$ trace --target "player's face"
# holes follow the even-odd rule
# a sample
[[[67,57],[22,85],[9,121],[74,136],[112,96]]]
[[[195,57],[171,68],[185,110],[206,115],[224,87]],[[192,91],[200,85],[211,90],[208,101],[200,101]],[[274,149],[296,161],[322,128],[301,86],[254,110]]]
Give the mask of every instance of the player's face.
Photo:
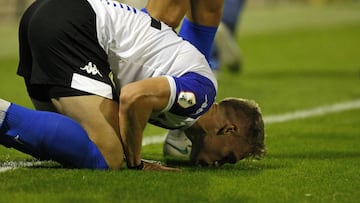
[[[194,142],[192,148],[191,160],[197,165],[208,166],[216,166],[214,167],[220,166],[226,163],[235,163],[240,160],[248,156],[251,151],[251,147],[243,136],[229,135],[207,135],[203,137],[203,141],[198,143]]]

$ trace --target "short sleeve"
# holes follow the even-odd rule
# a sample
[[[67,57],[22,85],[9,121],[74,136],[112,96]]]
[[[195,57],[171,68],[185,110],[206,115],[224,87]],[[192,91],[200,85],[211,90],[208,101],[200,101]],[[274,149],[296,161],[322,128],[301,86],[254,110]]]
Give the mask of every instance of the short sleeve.
[[[171,88],[171,96],[169,104],[169,112],[181,116],[196,118],[200,116],[208,110],[214,102],[216,97],[216,90],[215,86],[211,80],[201,75],[196,73],[191,72],[186,74],[179,77],[173,77],[173,84],[170,84]]]

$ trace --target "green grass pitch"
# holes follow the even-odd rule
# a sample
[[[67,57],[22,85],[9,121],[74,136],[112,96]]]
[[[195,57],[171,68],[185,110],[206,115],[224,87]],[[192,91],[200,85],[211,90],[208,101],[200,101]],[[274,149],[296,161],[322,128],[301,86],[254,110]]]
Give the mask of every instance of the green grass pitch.
[[[65,169],[51,162],[29,167],[20,167],[10,170],[3,170],[4,166],[33,160],[31,157],[11,149],[0,146],[0,202],[188,202],[358,202],[360,198],[360,108],[353,108],[349,110],[275,123],[266,122],[266,143],[269,154],[261,161],[244,160],[234,165],[226,165],[220,169],[194,168],[182,165],[182,172],[178,173],[122,171],[101,171]],[[238,33],[238,41],[241,47],[244,64],[242,73],[237,75],[227,72],[225,68],[219,73],[219,90],[218,99],[230,96],[242,97],[256,100],[260,105],[265,116],[280,115],[295,111],[311,109],[327,105],[360,100],[360,3],[350,3],[319,7],[310,7],[302,5],[251,7],[245,10]],[[17,25],[4,24],[0,28],[0,97],[31,108],[22,79],[15,75],[18,57],[17,50]],[[143,148],[143,158],[165,161],[162,155],[162,143],[148,145]],[[164,130],[149,126],[146,130],[145,137],[162,134]]]

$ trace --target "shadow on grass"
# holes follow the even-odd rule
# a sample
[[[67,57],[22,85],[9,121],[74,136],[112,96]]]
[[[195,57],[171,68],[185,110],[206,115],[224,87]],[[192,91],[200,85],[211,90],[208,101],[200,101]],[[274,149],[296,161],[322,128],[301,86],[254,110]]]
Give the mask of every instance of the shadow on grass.
[[[170,159],[166,159],[164,163],[168,166],[182,168],[188,171],[215,171],[219,170],[224,171],[246,171],[251,173],[256,172],[257,173],[266,170],[272,170],[283,169],[291,166],[286,162],[281,160],[292,159],[322,160],[329,159],[342,159],[347,160],[356,159],[360,159],[360,152],[355,152],[333,151],[327,150],[329,151],[316,151],[296,153],[269,154],[262,160],[242,160],[235,164],[226,164],[218,168],[212,167],[207,167],[195,166],[188,160]],[[44,169],[74,169],[76,168],[67,167],[63,166],[56,162],[52,161],[41,161],[34,159],[28,159],[21,161],[7,161],[0,163],[1,167],[27,168]]]
[[[256,173],[260,172],[264,170],[275,169],[279,169],[286,168],[287,166],[280,163],[272,163],[265,160],[249,160],[251,159],[239,161],[238,163],[234,164],[226,164],[220,167],[205,167],[192,165],[190,161],[186,160],[181,160],[169,159],[165,162],[168,166],[177,167],[182,167],[188,169],[186,170],[195,171],[210,171],[214,170],[229,171],[241,171],[256,172]]]

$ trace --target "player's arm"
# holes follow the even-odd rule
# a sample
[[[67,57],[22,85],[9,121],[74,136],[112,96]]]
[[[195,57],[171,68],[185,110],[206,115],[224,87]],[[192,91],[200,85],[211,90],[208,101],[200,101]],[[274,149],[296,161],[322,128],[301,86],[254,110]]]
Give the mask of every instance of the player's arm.
[[[119,115],[120,133],[124,148],[127,163],[129,168],[141,165],[141,155],[142,139],[144,130],[151,113],[154,111],[161,111],[167,106],[170,95],[170,88],[169,83],[166,77],[158,77],[154,78],[151,78],[128,84],[121,89],[119,108]]]

